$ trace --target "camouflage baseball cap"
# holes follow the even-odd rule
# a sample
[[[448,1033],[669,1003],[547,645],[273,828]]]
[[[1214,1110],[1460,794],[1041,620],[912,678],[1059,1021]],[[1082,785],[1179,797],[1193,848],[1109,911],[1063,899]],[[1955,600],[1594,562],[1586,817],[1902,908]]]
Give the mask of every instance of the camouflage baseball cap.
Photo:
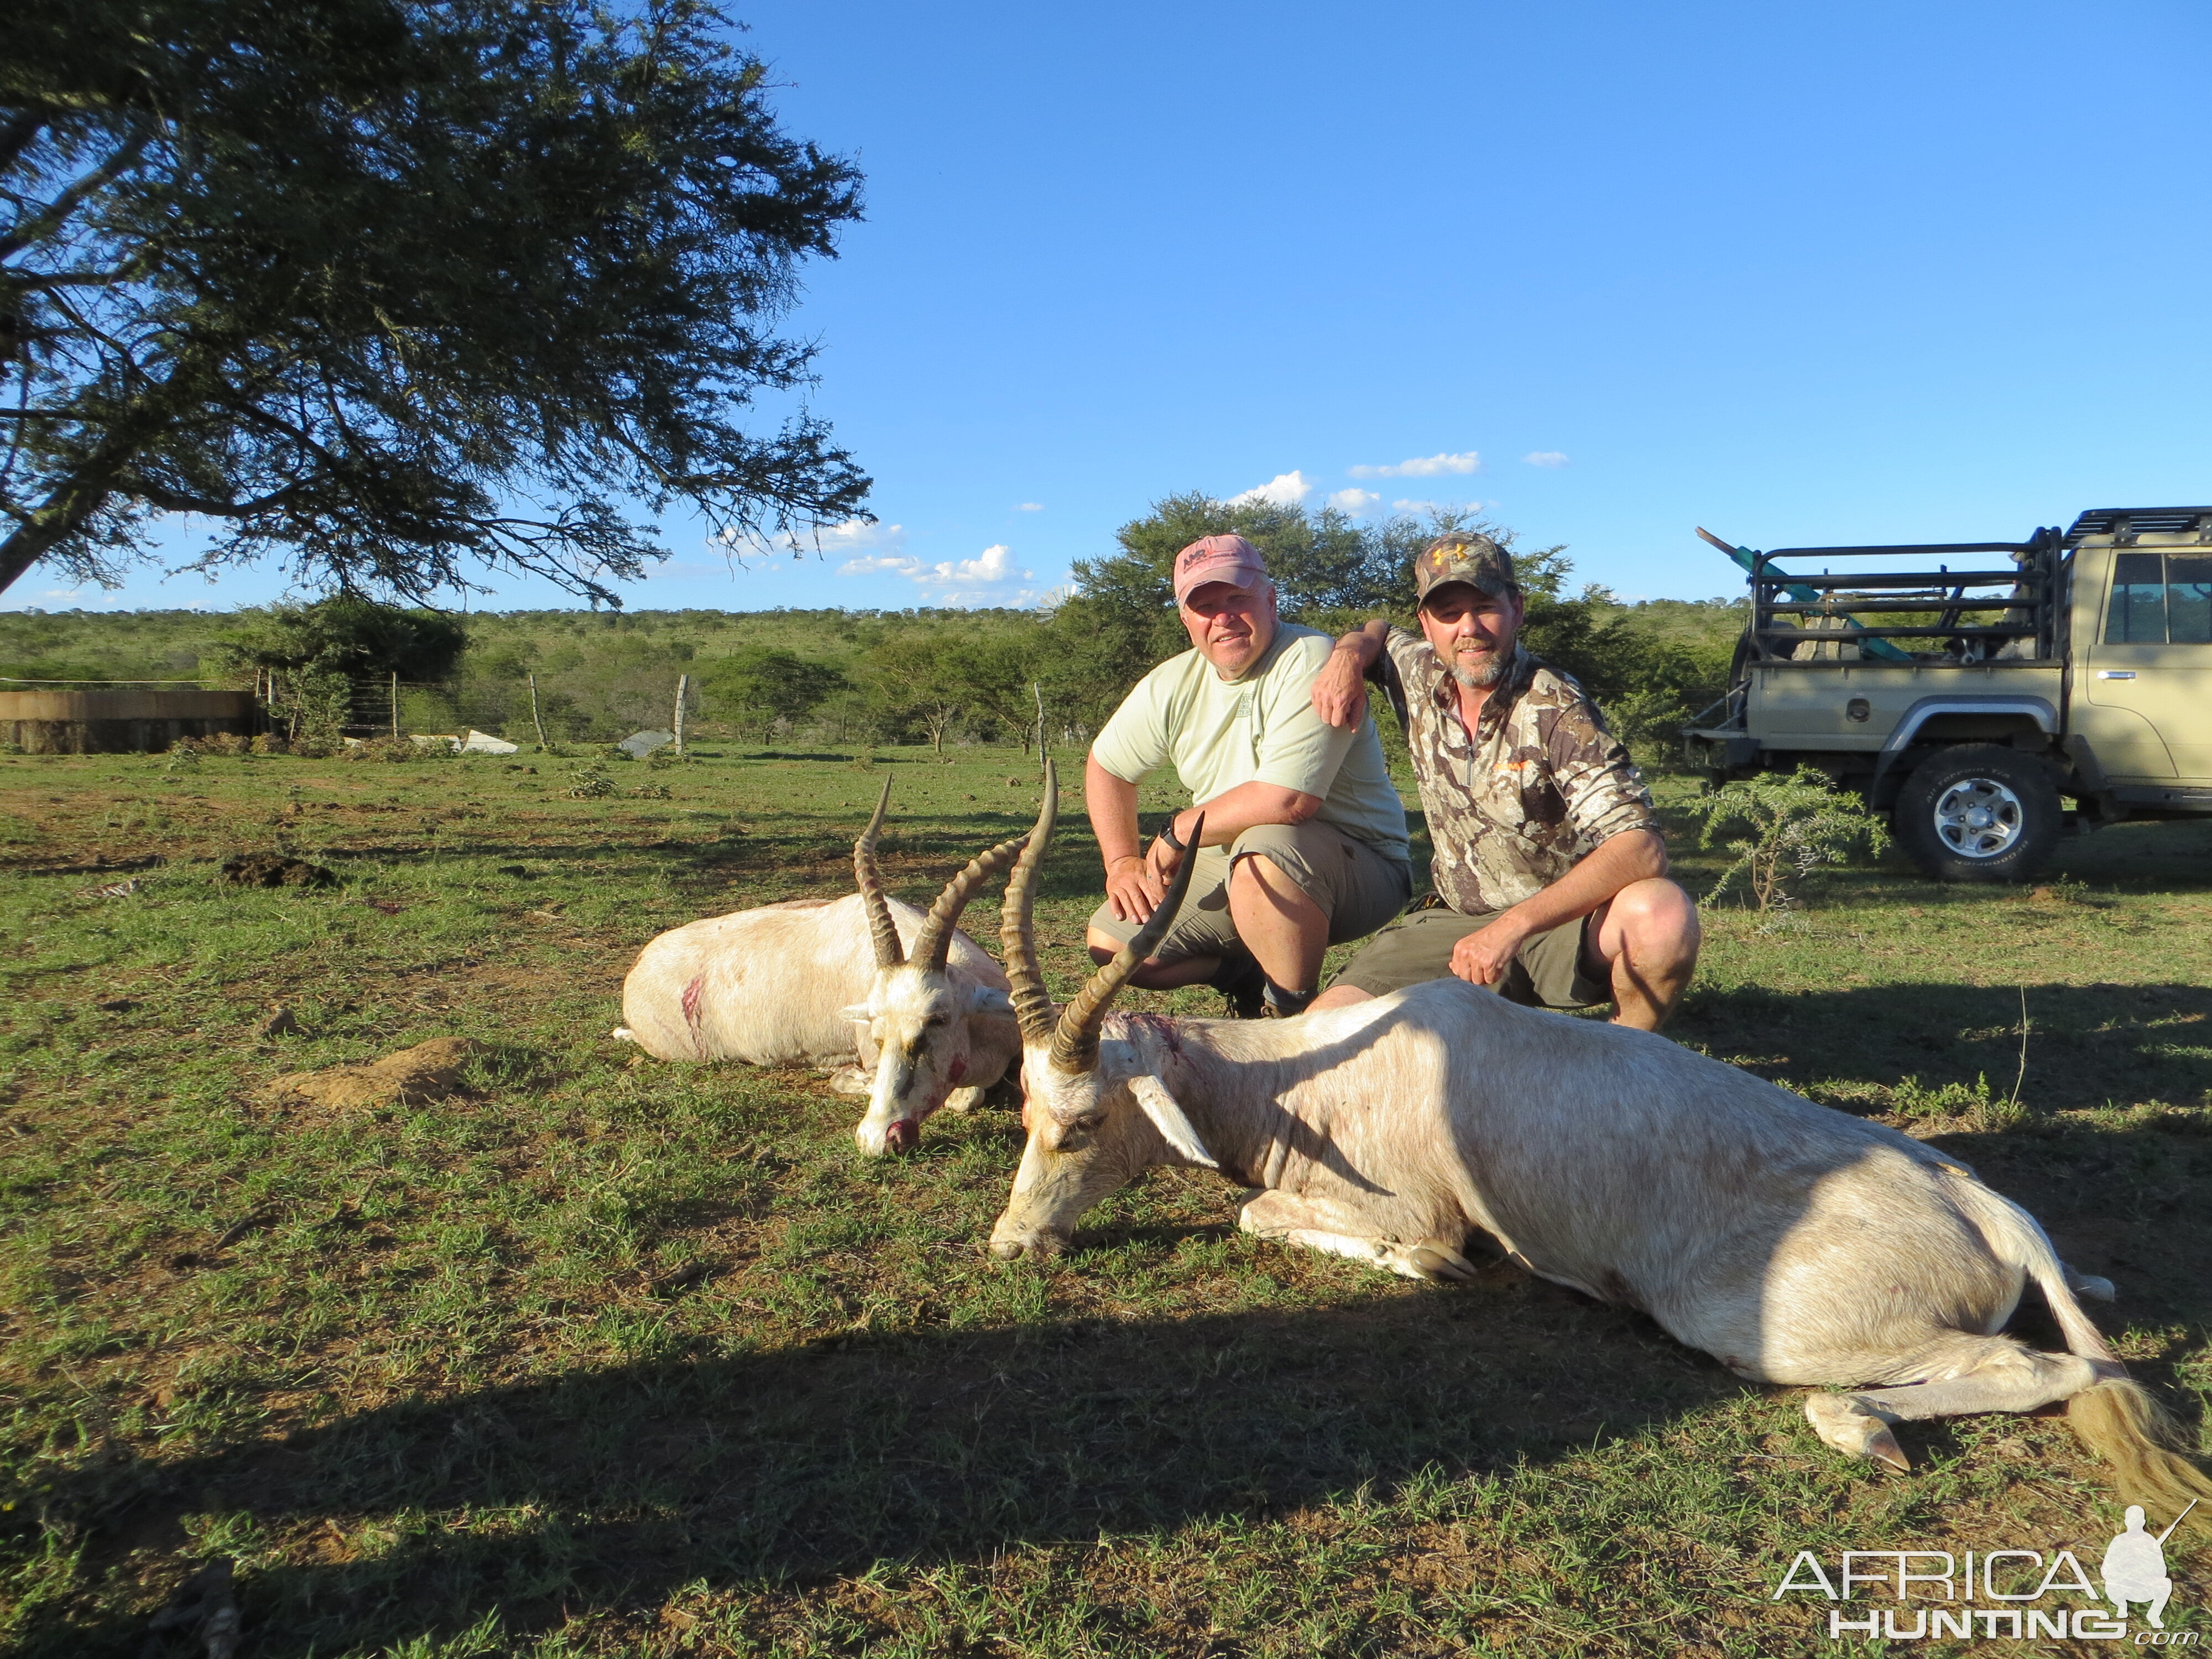
[[[1436,538],[1414,560],[1413,569],[1419,602],[1424,604],[1433,589],[1455,583],[1466,583],[1500,599],[1514,596],[1519,591],[1509,552],[1489,538],[1474,532],[1453,532]]]

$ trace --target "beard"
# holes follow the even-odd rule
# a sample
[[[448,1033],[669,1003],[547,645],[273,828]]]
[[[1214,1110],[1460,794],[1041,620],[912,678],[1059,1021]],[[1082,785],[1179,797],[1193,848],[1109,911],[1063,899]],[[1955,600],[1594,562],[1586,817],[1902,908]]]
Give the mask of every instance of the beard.
[[[1462,686],[1473,690],[1488,689],[1502,678],[1510,665],[1511,653],[1506,651],[1494,651],[1486,660],[1475,666],[1465,666],[1455,659],[1449,672],[1454,680]]]

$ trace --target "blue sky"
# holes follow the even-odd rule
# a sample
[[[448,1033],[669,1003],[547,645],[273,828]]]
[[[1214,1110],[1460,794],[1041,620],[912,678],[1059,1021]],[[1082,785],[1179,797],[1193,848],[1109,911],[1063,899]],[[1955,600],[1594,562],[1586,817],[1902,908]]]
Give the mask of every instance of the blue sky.
[[[1697,523],[1750,545],[2017,537],[2086,507],[2210,500],[2207,127],[2191,90],[2212,55],[2212,9],[2188,3],[1860,5],[933,5],[762,0],[740,8],[787,128],[859,161],[868,205],[836,262],[813,265],[789,329],[822,344],[813,404],[876,479],[877,526],[832,532],[823,555],[728,569],[688,522],[665,525],[670,565],[626,594],[633,607],[1033,603],[1164,493],[1267,489],[1385,512],[1396,501],[1477,502],[1531,545],[1565,542],[1580,574],[1634,597],[1731,592],[1735,573],[1692,535]],[[134,580],[121,593],[70,596],[34,571],[5,597],[9,606],[236,605],[279,592],[272,576]],[[559,602],[543,586],[498,581],[478,609]]]

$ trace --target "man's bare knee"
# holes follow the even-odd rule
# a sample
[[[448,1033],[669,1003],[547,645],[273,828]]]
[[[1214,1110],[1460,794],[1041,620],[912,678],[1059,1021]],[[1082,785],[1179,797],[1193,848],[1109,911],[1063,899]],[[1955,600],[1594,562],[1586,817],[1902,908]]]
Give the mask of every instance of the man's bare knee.
[[[1621,916],[1633,952],[1656,960],[1694,959],[1701,940],[1701,928],[1695,903],[1678,884],[1663,878],[1652,878],[1635,884],[1622,897],[1632,896],[1633,903]]]
[[[1373,994],[1358,987],[1347,984],[1339,984],[1322,993],[1310,1006],[1310,1011],[1318,1011],[1334,1007],[1347,1006],[1371,999]]]

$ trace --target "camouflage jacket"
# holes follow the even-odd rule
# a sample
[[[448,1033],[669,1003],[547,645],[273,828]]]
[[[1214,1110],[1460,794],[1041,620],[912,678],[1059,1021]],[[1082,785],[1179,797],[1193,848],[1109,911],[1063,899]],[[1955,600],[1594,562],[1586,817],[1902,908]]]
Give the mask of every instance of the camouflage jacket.
[[[1393,626],[1375,671],[1405,728],[1433,850],[1431,879],[1437,895],[1455,911],[1474,915],[1502,910],[1535,895],[1607,838],[1628,830],[1660,829],[1651,798],[1636,767],[1575,680],[1547,666],[1522,647],[1486,701],[1472,741],[1458,711],[1457,686],[1425,639]]]

